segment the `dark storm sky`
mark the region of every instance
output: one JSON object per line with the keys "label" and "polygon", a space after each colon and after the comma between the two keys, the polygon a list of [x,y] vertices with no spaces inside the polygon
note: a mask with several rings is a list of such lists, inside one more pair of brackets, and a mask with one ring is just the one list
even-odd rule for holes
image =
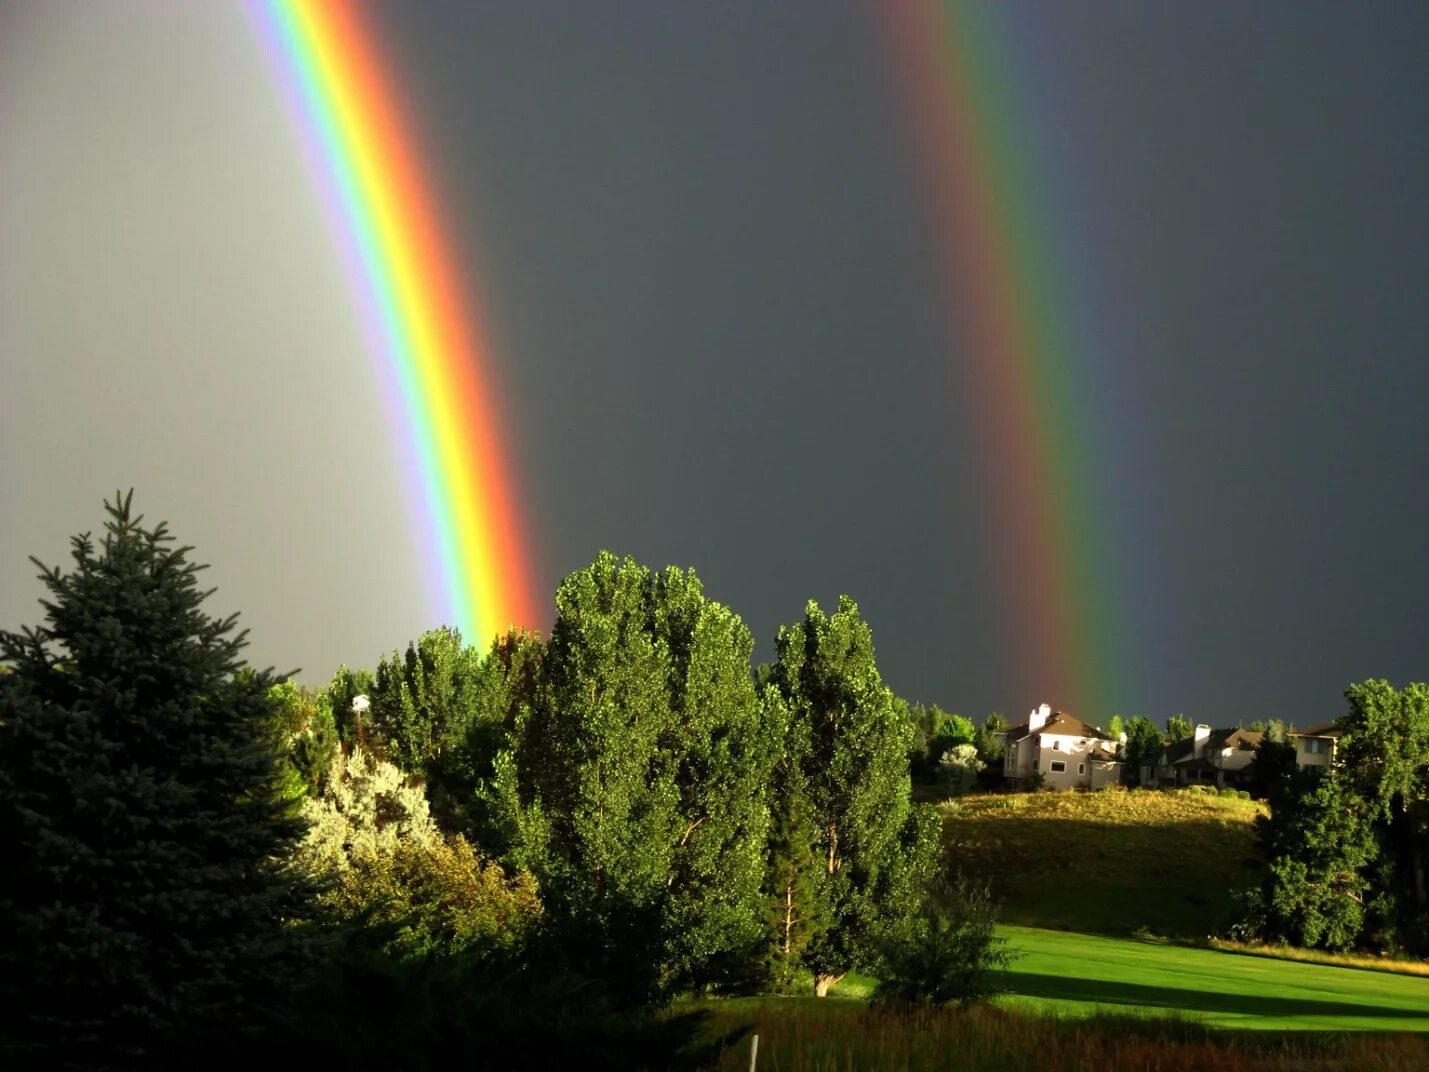
{"label": "dark storm sky", "polygon": [[[853,594],[873,624],[883,676],[900,694],[971,714],[1079,704],[1026,677],[1005,609],[1010,580],[993,572],[968,435],[979,406],[957,375],[940,249],[906,129],[906,100],[872,3],[691,4],[384,4],[371,7],[421,133],[455,244],[483,290],[544,591],[601,547],[698,569],[709,593],[743,614],[768,658],[776,626],[799,616],[804,599]],[[1006,61],[1049,171],[1038,177],[1075,247],[1066,290],[1097,328],[1088,379],[1101,476],[1124,587],[1109,710],[1229,724],[1264,716],[1313,721],[1339,714],[1349,680],[1426,678],[1429,396],[1429,63],[1429,6],[1407,3],[1190,4],[1003,4]],[[164,484],[156,512],[185,518],[235,563],[223,589],[254,629],[254,661],[304,666],[319,681],[340,661],[367,664],[421,626],[399,582],[373,600],[343,604],[341,629],[313,611],[351,579],[302,575],[275,583],[242,566],[299,537],[270,512],[276,492],[252,481],[268,517],[210,507],[212,487],[197,476]],[[26,520],[24,553],[59,558],[72,515],[92,525],[97,502],[84,487],[77,514],[45,475],[50,453],[24,450],[20,401],[9,404],[4,510]],[[0,339],[34,398],[58,364],[77,360],[38,313]],[[0,166],[26,171],[45,112],[38,106],[0,129]],[[319,392],[283,436],[340,453]],[[15,252],[0,267],[6,309],[35,308]],[[14,562],[5,562],[4,625],[31,618]],[[0,21],[38,41],[68,41],[32,9]],[[0,191],[0,223],[43,211]],[[260,332],[235,345],[233,362],[274,344]],[[264,77],[249,40],[241,67],[246,79]],[[273,435],[232,415],[230,436]],[[197,27],[132,29],[129,33],[197,34]],[[48,231],[23,232],[33,249],[49,249]],[[103,235],[86,240],[87,255],[105,256]],[[255,155],[233,148],[230,169]]]}

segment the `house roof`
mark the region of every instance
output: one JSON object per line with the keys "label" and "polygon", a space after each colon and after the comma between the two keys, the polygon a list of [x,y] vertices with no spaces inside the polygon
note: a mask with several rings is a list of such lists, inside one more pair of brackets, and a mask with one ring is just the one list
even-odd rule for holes
{"label": "house roof", "polygon": [[1292,725],[1287,732],[1287,737],[1338,737],[1342,735],[1343,731],[1336,721],[1332,720],[1301,729],[1297,729]]}
{"label": "house roof", "polygon": [[1096,745],[1091,748],[1089,752],[1090,758],[1095,761],[1116,762],[1121,761],[1119,756],[1100,745]]}
{"label": "house roof", "polygon": [[1245,751],[1254,751],[1261,742],[1263,736],[1261,732],[1236,728],[1212,731],[1208,743],[1209,747],[1220,749],[1232,748]]}
{"label": "house roof", "polygon": [[1195,758],[1195,742],[1193,737],[1169,743],[1163,744],[1163,758],[1166,763],[1178,763],[1187,761]]}
{"label": "house roof", "polygon": [[1111,741],[1115,739],[1102,730],[1068,713],[1058,711],[1052,713],[1044,724],[1035,731],[1030,730],[1030,718],[1011,728],[1006,733],[1004,739],[1009,744],[1023,739],[1034,733],[1051,733]]}

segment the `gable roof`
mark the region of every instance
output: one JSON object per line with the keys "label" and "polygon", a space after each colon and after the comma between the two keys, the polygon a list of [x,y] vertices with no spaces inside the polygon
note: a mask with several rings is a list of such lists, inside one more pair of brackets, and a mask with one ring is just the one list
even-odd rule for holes
{"label": "gable roof", "polygon": [[1334,719],[1302,729],[1297,729],[1292,725],[1287,731],[1287,737],[1338,737],[1343,734],[1343,730]]}
{"label": "gable roof", "polygon": [[1237,728],[1212,731],[1208,741],[1208,747],[1219,749],[1231,748],[1246,751],[1254,751],[1261,742],[1263,736],[1261,732]]}
{"label": "gable roof", "polygon": [[1111,741],[1116,739],[1104,731],[1068,713],[1058,711],[1052,713],[1044,724],[1035,731],[1030,730],[1030,717],[1007,731],[1004,738],[1007,743],[1019,741],[1034,733],[1049,733]]}

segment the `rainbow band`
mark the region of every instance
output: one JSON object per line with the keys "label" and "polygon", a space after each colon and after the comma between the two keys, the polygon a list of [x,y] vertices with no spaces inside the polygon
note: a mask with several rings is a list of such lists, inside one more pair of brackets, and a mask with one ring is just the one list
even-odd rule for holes
{"label": "rainbow band", "polygon": [[1011,599],[1015,649],[1026,672],[1024,703],[1048,701],[1097,721],[1113,713],[1108,703],[1120,696],[1110,657],[1118,630],[1111,537],[1098,531],[1103,493],[1086,445],[1096,435],[1084,384],[1087,352],[1079,347],[1078,322],[1037,177],[1043,172],[1025,154],[1027,119],[1014,104],[1007,56],[995,28],[996,6],[953,0],[878,3],[886,21],[909,102],[908,114],[924,167],[930,213],[935,216],[964,347],[959,364],[965,369],[986,465],[992,476],[988,517]]}
{"label": "rainbow band", "polygon": [[535,625],[524,539],[507,478],[513,463],[504,452],[493,394],[478,372],[491,379],[491,359],[475,320],[467,310],[437,223],[433,199],[422,181],[409,124],[403,121],[387,74],[354,5],[320,0],[261,0],[250,8],[304,126],[312,155],[375,342],[400,394],[404,429],[413,443],[439,567],[435,578],[451,621],[469,642],[481,644],[507,627]]}

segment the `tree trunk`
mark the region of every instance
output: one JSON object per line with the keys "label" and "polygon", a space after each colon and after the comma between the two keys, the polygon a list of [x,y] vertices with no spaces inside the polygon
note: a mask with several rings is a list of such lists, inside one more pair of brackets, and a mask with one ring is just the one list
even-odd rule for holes
{"label": "tree trunk", "polygon": [[792,894],[792,880],[786,884],[786,910],[783,929],[784,931],[782,949],[782,955],[787,961],[790,951],[792,926],[794,918]]}
{"label": "tree trunk", "polygon": [[836,975],[820,974],[815,974],[815,990],[817,998],[826,998],[833,987],[844,978],[845,972]]}

